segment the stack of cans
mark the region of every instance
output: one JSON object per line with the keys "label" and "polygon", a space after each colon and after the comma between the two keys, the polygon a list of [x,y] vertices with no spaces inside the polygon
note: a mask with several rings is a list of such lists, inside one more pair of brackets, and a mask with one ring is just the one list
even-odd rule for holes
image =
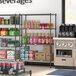
{"label": "stack of cans", "polygon": [[0,71],[4,74],[15,74],[19,72],[21,70],[23,70],[24,73],[24,63],[22,62],[0,62]]}
{"label": "stack of cans", "polygon": [[28,60],[29,58],[29,53],[30,47],[28,46],[23,46],[25,47],[21,47],[20,55],[21,59],[23,59]]}

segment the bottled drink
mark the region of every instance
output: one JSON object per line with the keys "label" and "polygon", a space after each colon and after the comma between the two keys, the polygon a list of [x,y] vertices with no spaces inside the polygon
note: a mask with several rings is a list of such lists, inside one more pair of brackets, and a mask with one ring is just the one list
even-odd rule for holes
{"label": "bottled drink", "polygon": [[27,43],[27,36],[26,32],[23,36],[22,42],[24,43],[22,44]]}
{"label": "bottled drink", "polygon": [[37,24],[35,20],[34,22],[34,28],[36,29],[37,28]]}
{"label": "bottled drink", "polygon": [[42,36],[42,44],[45,44],[45,33],[43,33]]}
{"label": "bottled drink", "polygon": [[24,28],[28,28],[28,21],[25,21],[24,24]]}
{"label": "bottled drink", "polygon": [[40,32],[38,35],[38,44],[41,44],[42,42],[42,34]]}
{"label": "bottled drink", "polygon": [[40,25],[40,21],[37,21],[37,27],[38,29]]}
{"label": "bottled drink", "polygon": [[51,33],[51,43],[54,43],[53,37],[53,33]]}
{"label": "bottled drink", "polygon": [[28,28],[31,28],[31,23],[32,22],[28,21]]}
{"label": "bottled drink", "polygon": [[33,43],[36,44],[39,42],[37,41],[38,39],[38,35],[36,34],[35,34],[34,35]]}
{"label": "bottled drink", "polygon": [[31,21],[31,26],[32,30],[34,27],[34,23],[35,22]]}
{"label": "bottled drink", "polygon": [[27,36],[27,44],[31,43],[30,42],[30,33],[28,33]]}
{"label": "bottled drink", "polygon": [[50,44],[50,37],[49,33],[47,33],[46,38],[46,44]]}
{"label": "bottled drink", "polygon": [[34,36],[33,38],[33,33],[31,33],[30,40],[30,44],[33,44],[33,40]]}

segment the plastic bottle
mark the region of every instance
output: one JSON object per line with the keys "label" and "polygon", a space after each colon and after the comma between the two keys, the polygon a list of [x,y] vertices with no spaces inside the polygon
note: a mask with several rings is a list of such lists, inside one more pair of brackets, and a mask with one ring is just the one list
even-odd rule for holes
{"label": "plastic bottle", "polygon": [[25,21],[24,24],[24,28],[28,28],[28,21]]}
{"label": "plastic bottle", "polygon": [[45,33],[43,33],[42,36],[42,44],[45,44]]}
{"label": "plastic bottle", "polygon": [[33,30],[34,26],[34,21],[31,21],[31,27]]}
{"label": "plastic bottle", "polygon": [[46,38],[46,44],[50,44],[50,37],[49,33],[47,33]]}
{"label": "plastic bottle", "polygon": [[40,32],[38,35],[38,44],[42,44],[42,34]]}
{"label": "plastic bottle", "polygon": [[33,38],[33,33],[31,33],[30,40],[30,44],[33,44],[33,40],[34,36]]}
{"label": "plastic bottle", "polygon": [[51,43],[54,43],[53,37],[53,33],[51,33]]}
{"label": "plastic bottle", "polygon": [[38,29],[40,25],[40,21],[37,21],[37,27]]}
{"label": "plastic bottle", "polygon": [[34,28],[36,29],[37,28],[37,24],[35,20],[34,22]]}
{"label": "plastic bottle", "polygon": [[26,32],[23,36],[22,43],[24,44],[25,43],[26,45],[27,41],[27,37],[25,36],[27,36]]}
{"label": "plastic bottle", "polygon": [[38,36],[39,35],[35,34],[34,35],[33,43],[36,44],[38,43]]}
{"label": "plastic bottle", "polygon": [[30,42],[30,33],[28,33],[27,36],[27,44],[31,43]]}
{"label": "plastic bottle", "polygon": [[28,28],[31,28],[31,23],[32,22],[28,21]]}

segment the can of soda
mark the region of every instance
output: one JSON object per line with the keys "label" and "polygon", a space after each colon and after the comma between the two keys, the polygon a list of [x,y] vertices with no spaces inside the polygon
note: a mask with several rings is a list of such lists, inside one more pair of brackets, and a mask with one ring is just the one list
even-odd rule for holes
{"label": "can of soda", "polygon": [[7,70],[10,70],[11,66],[11,63],[9,62],[5,65],[7,65]]}
{"label": "can of soda", "polygon": [[24,63],[23,62],[19,62],[18,65],[18,69],[20,70],[24,69]]}
{"label": "can of soda", "polygon": [[1,68],[3,72],[5,69],[5,62],[3,62],[1,64],[2,68]]}
{"label": "can of soda", "polygon": [[4,24],[4,19],[2,19],[1,22],[1,24]]}
{"label": "can of soda", "polygon": [[17,70],[17,64],[18,66],[17,62],[12,62],[11,64],[13,68],[13,70]]}
{"label": "can of soda", "polygon": [[5,24],[9,24],[8,19],[5,19]]}
{"label": "can of soda", "polygon": [[0,72],[1,70],[1,61],[0,63]]}

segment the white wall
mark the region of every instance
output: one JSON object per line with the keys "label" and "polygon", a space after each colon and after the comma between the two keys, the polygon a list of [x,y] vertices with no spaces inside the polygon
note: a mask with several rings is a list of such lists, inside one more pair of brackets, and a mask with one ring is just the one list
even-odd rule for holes
{"label": "white wall", "polygon": [[[13,14],[17,13],[15,14],[20,13],[57,13],[57,26],[59,26],[61,23],[61,5],[62,7],[61,2],[63,0],[32,0],[32,3],[29,3],[28,5],[28,3],[24,5],[16,4],[0,4],[0,14],[7,13],[7,14],[12,13],[10,14],[14,13]],[[57,27],[57,28],[58,28],[59,27]]]}
{"label": "white wall", "polygon": [[66,19],[65,17],[66,20],[65,20],[67,24],[74,24],[75,23],[76,25],[76,9],[75,11],[76,7],[76,0],[71,1],[73,0],[66,0],[66,17],[65,15]]}
{"label": "white wall", "polygon": [[[24,13],[23,14],[27,13],[31,14],[29,13],[38,13],[36,14],[41,13],[56,13],[57,15],[57,32],[60,24],[61,24],[61,19],[62,21],[61,17],[62,19],[61,14],[62,13],[61,10],[62,7],[61,2],[63,0],[32,0],[32,3],[27,4],[23,5],[17,4],[0,4],[0,14],[6,13],[5,14],[7,13],[8,15],[9,13],[12,14],[12,13],[15,14],[16,13],[17,14],[22,13],[20,14]],[[41,48],[40,52],[42,50]],[[47,18],[47,20],[48,20],[48,19]]]}

